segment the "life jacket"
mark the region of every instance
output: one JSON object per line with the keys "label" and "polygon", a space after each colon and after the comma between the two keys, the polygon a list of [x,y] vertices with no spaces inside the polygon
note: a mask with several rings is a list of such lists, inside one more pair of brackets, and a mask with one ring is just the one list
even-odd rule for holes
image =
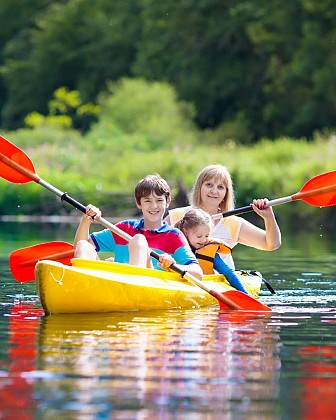
{"label": "life jacket", "polygon": [[194,251],[196,257],[203,271],[203,274],[215,274],[214,267],[214,260],[216,253],[225,254],[231,254],[231,249],[225,242],[218,239],[214,239],[209,241],[205,246]]}

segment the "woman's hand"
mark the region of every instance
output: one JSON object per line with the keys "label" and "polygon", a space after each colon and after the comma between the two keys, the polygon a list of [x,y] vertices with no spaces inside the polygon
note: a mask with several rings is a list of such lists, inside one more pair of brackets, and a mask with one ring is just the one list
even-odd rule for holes
{"label": "woman's hand", "polygon": [[251,205],[254,211],[261,217],[265,219],[266,218],[273,215],[273,211],[271,206],[267,207],[269,200],[266,198],[262,199],[254,199]]}

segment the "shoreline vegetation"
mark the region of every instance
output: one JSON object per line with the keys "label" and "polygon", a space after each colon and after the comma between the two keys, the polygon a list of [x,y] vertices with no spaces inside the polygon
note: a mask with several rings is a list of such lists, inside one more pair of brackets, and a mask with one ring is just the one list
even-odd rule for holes
{"label": "shoreline vegetation", "polygon": [[[124,154],[119,154],[118,158],[108,155],[108,146],[102,151],[76,149],[75,142],[69,142],[69,153],[65,152],[65,144],[48,146],[44,143],[36,146],[31,142],[29,146],[21,138],[20,134],[11,133],[4,136],[24,151],[31,159],[39,176],[64,191],[82,203],[93,203],[103,209],[104,216],[113,219],[113,223],[125,217],[137,217],[133,199],[133,187],[137,180],[148,173],[157,172],[167,179],[171,186],[174,199],[172,207],[188,204],[188,198],[195,176],[203,166],[212,163],[221,163],[226,165],[231,172],[236,192],[236,208],[249,204],[254,197],[268,197],[270,200],[294,194],[299,191],[307,180],[322,173],[335,170],[336,154],[336,136],[319,137],[313,141],[285,139],[271,140],[262,140],[252,146],[226,144],[222,146],[215,145],[197,145],[181,147],[178,152],[169,153],[165,150],[149,152],[138,152],[130,151]],[[21,185],[11,183],[0,179],[0,222],[78,223],[80,213],[67,204],[54,197],[34,182]],[[323,224],[331,229],[336,227],[335,207],[318,208],[303,202],[297,202],[273,207],[280,222],[298,228],[304,226],[308,228]],[[94,164],[87,164],[89,155]],[[72,161],[70,166],[63,157]],[[253,218],[253,214],[244,217]]]}
{"label": "shoreline vegetation", "polygon": [[[335,170],[336,154],[336,131],[326,129],[322,132],[316,132],[311,139],[282,137],[275,139],[264,138],[252,143],[240,139],[238,125],[230,131],[227,126],[204,131],[195,126],[192,105],[180,101],[172,88],[166,84],[125,79],[100,98],[97,119],[85,133],[62,124],[62,118],[39,115],[34,127],[0,133],[19,148],[31,159],[40,178],[55,186],[83,204],[92,203],[101,208],[105,217],[116,219],[138,216],[133,197],[133,189],[139,179],[150,173],[159,173],[171,185],[173,200],[171,208],[188,205],[188,197],[196,176],[204,166],[216,163],[226,165],[233,177],[237,208],[250,204],[253,199],[266,197],[271,200],[292,195],[299,191],[308,180],[320,174]],[[79,212],[60,200],[35,182],[19,185],[0,178],[0,210],[1,222],[11,221],[6,217],[36,217],[39,222],[45,217],[70,219],[79,216]],[[336,207],[318,208],[302,202],[276,206],[276,217],[295,227],[302,225],[308,227],[322,223],[336,229]]]}

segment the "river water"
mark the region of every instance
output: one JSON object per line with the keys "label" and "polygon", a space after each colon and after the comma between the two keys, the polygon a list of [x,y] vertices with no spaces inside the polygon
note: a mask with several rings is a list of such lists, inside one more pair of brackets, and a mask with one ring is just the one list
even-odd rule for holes
{"label": "river water", "polygon": [[335,419],[336,359],[336,296],[335,289],[336,249],[335,234],[320,227],[309,233],[283,234],[283,246],[275,252],[267,253],[237,246],[234,255],[238,269],[259,269],[277,292],[274,296],[264,286],[261,293],[261,301],[272,308],[272,313],[247,313],[239,311],[220,312],[218,306],[186,311],[179,310],[88,315],[54,315],[45,317],[37,299],[34,282],[20,284],[12,277],[8,264],[10,252],[22,247],[55,240],[72,241],[75,226],[1,223],[0,247],[0,418],[51,419],[307,419]]}

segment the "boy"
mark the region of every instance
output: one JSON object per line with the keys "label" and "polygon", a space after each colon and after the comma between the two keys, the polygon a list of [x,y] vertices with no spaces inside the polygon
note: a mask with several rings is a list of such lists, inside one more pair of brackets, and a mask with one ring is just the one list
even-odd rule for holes
{"label": "boy", "polygon": [[[93,221],[99,219],[101,215],[100,210],[92,205],[88,205],[77,230],[74,242],[75,248],[75,258],[99,259],[97,252],[114,252],[114,261],[142,267],[161,269],[168,269],[174,262],[178,267],[201,280],[203,273],[184,236],[180,230],[170,227],[163,221],[163,217],[171,201],[170,189],[166,181],[157,174],[145,176],[136,186],[134,194],[136,206],[142,211],[143,217],[140,221],[136,220],[127,220],[117,223],[116,226],[133,237],[129,242],[107,229],[89,234],[90,226]],[[160,254],[159,262],[149,257],[149,247]]]}

